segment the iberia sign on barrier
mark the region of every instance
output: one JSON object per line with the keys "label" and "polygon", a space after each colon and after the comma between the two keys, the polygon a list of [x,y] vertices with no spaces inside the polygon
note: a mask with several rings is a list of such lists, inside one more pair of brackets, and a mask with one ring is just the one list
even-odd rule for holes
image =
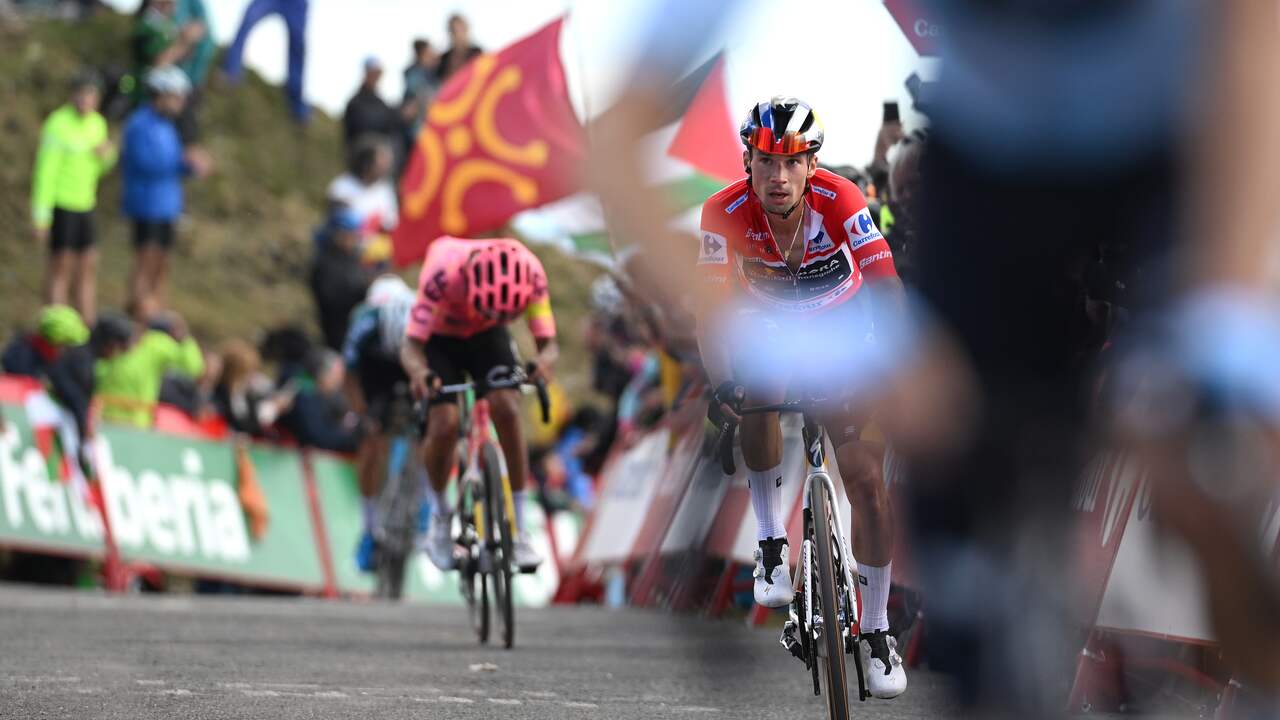
{"label": "iberia sign on barrier", "polygon": [[[356,569],[352,555],[360,534],[360,499],[352,463],[338,456],[253,444],[247,454],[266,501],[268,520],[261,537],[253,537],[238,495],[239,480],[234,442],[103,425],[92,450],[112,535],[122,560],[144,562],[167,571],[312,592],[331,590],[338,594],[367,594],[373,590],[372,577]],[[102,557],[106,550],[106,535],[100,514],[88,499],[88,489],[66,457],[76,457],[76,435],[67,415],[34,386],[0,374],[0,546],[81,557]],[[460,600],[455,573],[441,573],[420,555],[409,564],[405,595],[416,602],[456,603]],[[522,576],[515,582],[516,600],[523,605],[546,605],[559,580],[556,563],[548,560],[535,575]],[[551,559],[550,526],[532,499],[527,512],[536,547]],[[555,528],[561,547],[573,548],[579,531],[574,523],[561,516]]]}
{"label": "iberia sign on barrier", "polygon": [[[123,559],[149,562],[163,568],[302,589],[318,589],[324,584],[321,563],[313,541],[300,465],[295,453],[256,446],[249,451],[271,511],[265,536],[252,539],[236,492],[236,470],[232,444],[160,434],[106,425],[100,433],[94,450],[105,503],[117,545]],[[101,554],[104,545],[101,520],[87,502],[82,486],[63,478],[61,453],[56,444],[48,457],[37,447],[36,432],[21,408],[0,405],[5,420],[0,443],[0,542],[78,554]]]}

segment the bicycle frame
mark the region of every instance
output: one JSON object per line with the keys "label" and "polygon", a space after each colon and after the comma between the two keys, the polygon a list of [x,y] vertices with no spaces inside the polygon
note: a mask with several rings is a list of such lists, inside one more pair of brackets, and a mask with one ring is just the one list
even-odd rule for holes
{"label": "bicycle frame", "polygon": [[[811,495],[815,481],[823,482],[830,498],[834,501],[837,496],[834,483],[826,467],[825,433],[821,425],[805,412],[802,433],[809,469],[803,491],[803,506],[806,511],[811,508]],[[837,543],[837,554],[841,563],[846,587],[851,589],[852,615],[848,623],[842,623],[842,628],[856,638],[860,632],[861,599],[858,587],[853,581],[851,570],[853,561],[846,552],[846,542]],[[835,513],[836,526],[839,528],[842,541],[845,536],[843,525],[840,521],[839,513]]]}
{"label": "bicycle frame", "polygon": [[[479,487],[482,482],[480,472],[480,454],[485,443],[490,442],[501,448],[491,429],[488,401],[482,398],[471,403],[463,401],[460,425],[461,441],[465,443],[465,464],[460,470],[459,501],[462,496],[461,483],[473,483],[472,487]],[[511,486],[509,473],[504,453],[499,451],[497,455],[507,522],[512,536],[516,534],[513,491]],[[485,533],[483,493],[473,493],[473,507],[476,514],[476,532],[482,542],[486,541]]]}

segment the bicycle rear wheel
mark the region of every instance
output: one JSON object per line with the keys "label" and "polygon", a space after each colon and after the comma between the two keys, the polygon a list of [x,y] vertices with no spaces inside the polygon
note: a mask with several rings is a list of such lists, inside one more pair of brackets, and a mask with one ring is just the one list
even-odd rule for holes
{"label": "bicycle rear wheel", "polygon": [[838,537],[833,531],[832,499],[828,493],[828,484],[820,477],[812,477],[810,481],[810,502],[812,513],[816,568],[817,609],[822,613],[823,624],[820,637],[817,642],[817,659],[824,680],[829,717],[833,720],[848,720],[849,710],[845,649],[834,558]]}
{"label": "bicycle rear wheel", "polygon": [[512,586],[512,561],[514,540],[508,515],[501,461],[497,448],[491,443],[484,446],[482,455],[483,471],[488,498],[487,529],[487,545],[493,561],[491,566],[496,610],[501,626],[503,646],[509,650],[513,645],[515,625]]}

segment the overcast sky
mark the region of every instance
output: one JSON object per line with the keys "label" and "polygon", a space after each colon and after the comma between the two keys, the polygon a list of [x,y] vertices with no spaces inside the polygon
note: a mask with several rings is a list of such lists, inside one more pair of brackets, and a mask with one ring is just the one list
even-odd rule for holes
{"label": "overcast sky", "polygon": [[[654,0],[342,0],[311,0],[305,90],[309,101],[332,114],[338,114],[360,81],[362,59],[375,54],[387,68],[381,88],[388,100],[401,97],[401,70],[409,62],[412,39],[422,36],[440,46],[447,44],[446,17],[457,10],[471,19],[473,40],[487,50],[496,50],[569,11],[560,49],[579,114],[596,114],[614,98],[636,51],[636,29],[645,25]],[[811,103],[824,121],[827,138],[822,155],[824,163],[864,165],[870,159],[884,100],[900,100],[908,127],[915,123],[902,82],[922,64],[879,0],[809,0],[801,4],[767,0],[744,0],[742,11],[718,32],[728,57],[728,93],[735,123],[751,104],[775,94],[795,95]],[[274,17],[260,24],[247,43],[246,62],[270,80],[283,81],[287,40],[282,22]],[[212,18],[213,31],[220,44],[229,43],[250,0],[205,0]],[[136,8],[139,0],[109,0],[124,11]]]}

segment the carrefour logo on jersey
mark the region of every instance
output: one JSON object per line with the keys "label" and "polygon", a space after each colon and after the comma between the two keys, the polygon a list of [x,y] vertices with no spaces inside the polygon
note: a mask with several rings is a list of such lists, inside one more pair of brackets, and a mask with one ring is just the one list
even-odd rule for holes
{"label": "carrefour logo on jersey", "polygon": [[856,249],[868,243],[882,238],[872,219],[869,209],[863,208],[846,220],[843,226],[849,238],[852,249]]}
{"label": "carrefour logo on jersey", "polygon": [[727,264],[728,260],[727,243],[724,236],[715,233],[704,231],[702,235],[698,264]]}

